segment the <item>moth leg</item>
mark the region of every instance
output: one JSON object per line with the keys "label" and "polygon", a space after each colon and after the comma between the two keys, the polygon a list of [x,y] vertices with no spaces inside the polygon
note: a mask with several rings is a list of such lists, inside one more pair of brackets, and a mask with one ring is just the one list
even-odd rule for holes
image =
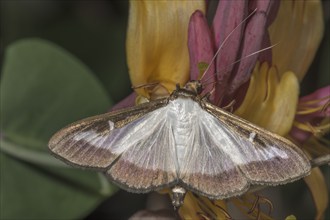
{"label": "moth leg", "polygon": [[218,208],[219,208],[222,213],[224,214],[226,219],[231,220],[233,219],[229,213],[222,207],[218,205],[213,202],[213,206],[214,205]]}
{"label": "moth leg", "polygon": [[209,206],[204,200],[205,199],[209,201],[213,206],[221,211],[224,215],[226,220],[231,220],[233,219],[229,213],[222,207],[216,204],[214,200],[211,200],[207,198],[204,198],[204,199],[199,196],[195,194],[193,194],[196,198],[198,200],[198,204],[200,208],[203,212],[198,213],[196,214],[200,215],[204,217],[207,216],[209,220],[210,219],[219,219],[219,217],[213,208],[210,208],[210,204]]}
{"label": "moth leg", "polygon": [[259,198],[260,198],[257,194],[257,197],[254,202],[252,206],[248,212],[246,213],[248,214],[252,214],[256,209],[259,203]]}
{"label": "moth leg", "polygon": [[269,214],[270,215],[273,211],[274,208],[272,202],[268,199],[264,197],[259,197],[261,198],[261,202],[262,202],[268,205],[269,207],[268,215]]}
{"label": "moth leg", "polygon": [[232,100],[229,104],[221,108],[232,113],[234,109],[234,105],[236,104],[236,100]]}
{"label": "moth leg", "polygon": [[268,199],[264,197],[257,194],[254,195],[257,197],[254,202],[252,206],[248,212],[247,213],[247,214],[251,214],[255,212],[256,210],[257,212],[257,219],[259,219],[261,215],[260,206],[263,203],[269,206],[268,216],[269,215],[271,214],[273,210],[273,206],[272,202]]}
{"label": "moth leg", "polygon": [[211,218],[205,214],[200,212],[195,213],[202,218],[200,219],[207,220],[211,220]]}
{"label": "moth leg", "polygon": [[202,96],[201,95],[201,99],[205,101],[205,100],[208,101],[214,90],[212,89],[211,91],[206,93]]}

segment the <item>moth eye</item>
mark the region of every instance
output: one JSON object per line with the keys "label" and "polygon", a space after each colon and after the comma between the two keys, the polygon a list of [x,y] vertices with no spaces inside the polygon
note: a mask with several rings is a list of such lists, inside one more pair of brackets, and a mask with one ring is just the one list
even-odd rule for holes
{"label": "moth eye", "polygon": [[197,94],[201,94],[201,93],[204,89],[202,84],[200,83],[198,84],[197,85],[197,89],[196,87],[197,93]]}

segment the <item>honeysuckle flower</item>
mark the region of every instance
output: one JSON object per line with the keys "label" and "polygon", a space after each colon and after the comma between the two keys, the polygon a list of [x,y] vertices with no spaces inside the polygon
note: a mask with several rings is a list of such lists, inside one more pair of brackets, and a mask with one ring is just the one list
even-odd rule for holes
{"label": "honeysuckle flower", "polygon": [[[319,127],[315,124],[329,116],[329,96],[324,92],[328,87],[309,96],[299,99],[299,82],[305,74],[315,54],[323,33],[322,7],[320,1],[277,1],[267,0],[245,1],[226,1],[220,0],[210,28],[205,15],[207,1],[202,0],[188,1],[130,1],[130,11],[127,38],[127,57],[130,76],[134,92],[114,108],[125,107],[169,95],[175,88],[176,84],[184,85],[189,79],[201,79],[205,86],[205,92],[211,92],[210,101],[219,106],[224,106],[234,100],[234,113],[258,125],[283,136],[290,137],[297,143],[306,143],[307,135],[298,135],[297,129],[310,135],[314,134],[312,128],[328,128],[327,126]],[[188,192],[178,214],[184,219],[231,218],[226,208],[228,201],[213,201]],[[328,198],[324,179],[319,169],[313,169],[312,174],[305,179],[315,201],[317,212],[317,217],[321,218],[326,207]],[[253,194],[246,194],[239,198],[235,198],[228,200],[238,207],[247,217],[254,218],[259,216],[265,219],[271,219],[267,213],[261,213],[256,202],[263,200]],[[306,114],[302,115],[301,106],[306,103],[310,105]],[[263,202],[272,205],[264,197]],[[301,125],[310,126],[310,131]],[[271,50],[263,50],[272,46]]]}
{"label": "honeysuckle flower", "polygon": [[323,135],[330,127],[329,121],[328,120],[322,125],[317,126],[325,119],[329,119],[330,115],[330,85],[320,89],[316,91],[309,95],[300,98],[298,103],[298,107],[295,119],[294,126],[289,134],[297,141],[301,143],[305,142],[313,135],[317,137]]}
{"label": "honeysuckle flower", "polygon": [[174,90],[177,83],[184,85],[189,79],[189,60],[187,44],[187,31],[182,31],[187,29],[190,16],[195,10],[200,10],[205,11],[205,2],[200,0],[196,1],[140,1],[130,1],[130,12],[128,30],[128,35],[126,43],[127,49],[127,59],[132,86],[135,87],[148,84],[157,83],[154,87],[145,87],[140,89],[136,89],[137,94],[149,99],[158,98],[162,96],[168,96],[170,92]]}

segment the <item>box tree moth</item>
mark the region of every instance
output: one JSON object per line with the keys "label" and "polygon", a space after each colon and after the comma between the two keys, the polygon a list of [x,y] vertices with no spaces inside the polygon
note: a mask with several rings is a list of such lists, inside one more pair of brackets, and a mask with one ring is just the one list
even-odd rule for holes
{"label": "box tree moth", "polygon": [[201,96],[202,86],[200,81],[190,81],[182,88],[178,87],[169,97],[160,99],[132,107],[84,119],[68,126],[57,132],[51,139],[49,143],[49,148],[55,156],[74,166],[96,169],[105,173],[110,180],[125,190],[138,193],[145,193],[166,188],[172,188],[172,201],[174,206],[179,207],[183,201],[185,190],[213,199],[223,199],[241,195],[250,189],[250,185],[267,185],[271,186],[295,181],[309,174],[311,169],[309,160],[300,149],[288,140],[257,126],[222,109],[211,104],[206,98]]}

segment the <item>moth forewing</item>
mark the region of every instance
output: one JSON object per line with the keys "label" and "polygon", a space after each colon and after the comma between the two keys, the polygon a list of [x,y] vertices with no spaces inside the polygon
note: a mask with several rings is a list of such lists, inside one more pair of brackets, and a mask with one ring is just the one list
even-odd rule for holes
{"label": "moth forewing", "polygon": [[142,117],[127,126],[132,128],[131,132],[125,133],[126,136],[114,143],[119,149],[124,142],[128,149],[122,152],[120,156],[107,172],[107,174],[113,181],[126,190],[133,192],[148,192],[152,190],[156,190],[175,185],[178,181],[177,175],[176,146],[171,128],[170,121],[168,118],[169,105],[155,110]]}
{"label": "moth forewing", "polygon": [[244,153],[244,157],[240,158],[242,161],[237,161],[241,170],[252,184],[263,184],[272,185],[283,184],[294,181],[308,175],[311,169],[311,165],[309,160],[300,148],[287,139],[274,133],[270,132],[247,121],[241,118],[223,110],[209,103],[205,103],[206,110],[210,112],[221,121],[223,121],[227,128],[241,145],[241,152]]}
{"label": "moth forewing", "polygon": [[119,156],[118,152],[115,152],[113,146],[111,146],[111,142],[114,137],[115,133],[114,131],[119,127],[123,127],[129,123],[143,116],[149,112],[166,105],[168,100],[162,99],[156,101],[151,104],[147,103],[128,108],[91,117],[75,122],[58,131],[50,140],[48,146],[51,151],[56,157],[73,166],[103,170],[104,170]]}

